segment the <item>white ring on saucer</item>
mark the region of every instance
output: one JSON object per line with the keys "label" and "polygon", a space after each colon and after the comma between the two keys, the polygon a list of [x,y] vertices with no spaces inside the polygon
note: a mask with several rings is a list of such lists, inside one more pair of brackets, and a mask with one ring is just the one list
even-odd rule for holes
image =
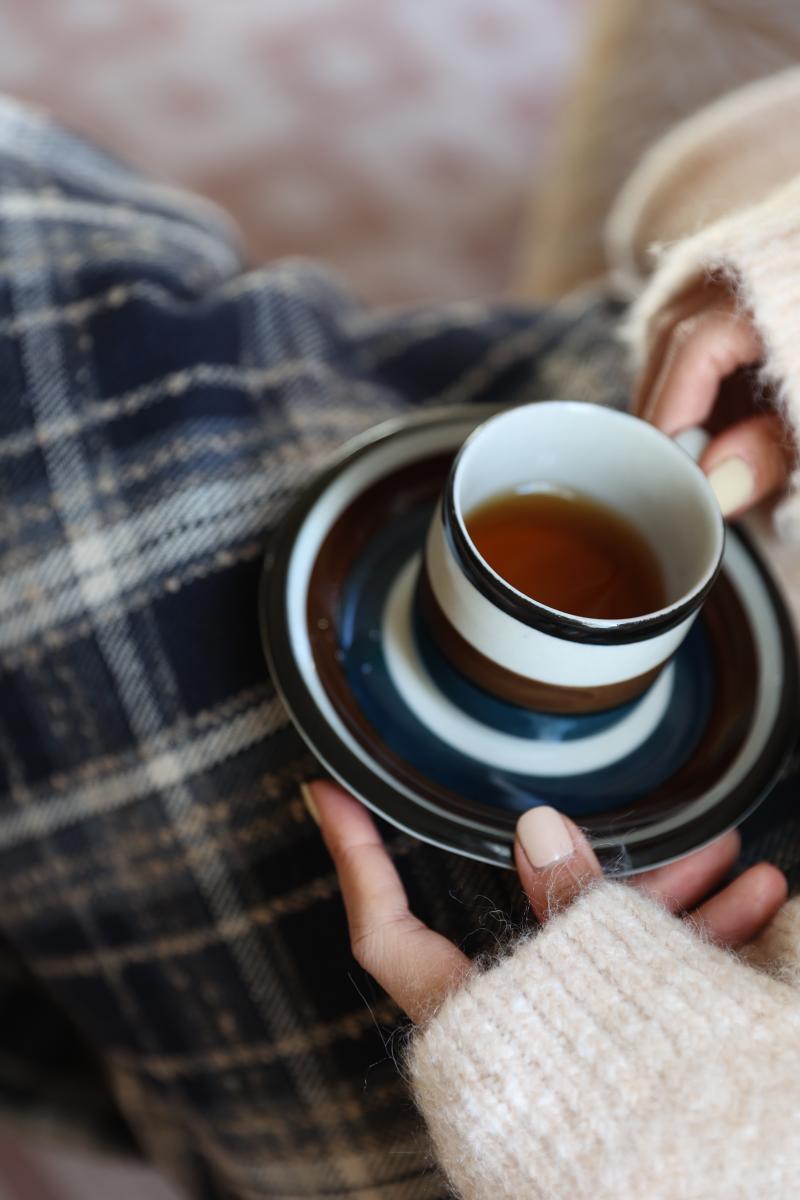
{"label": "white ring on saucer", "polygon": [[[726,542],[724,566],[748,617],[754,636],[754,645],[758,662],[758,688],[752,724],[744,739],[739,753],[722,776],[701,795],[682,809],[650,827],[651,831],[667,833],[685,821],[693,819],[709,810],[742,781],[759,757],[769,732],[777,718],[781,697],[779,688],[769,685],[780,677],[783,669],[781,661],[782,645],[767,588],[751,557],[747,553],[741,541],[729,535]],[[596,844],[603,845],[603,839],[597,839]]]}
{"label": "white ring on saucer", "polygon": [[584,737],[561,741],[542,741],[504,733],[482,723],[462,710],[441,691],[428,673],[419,655],[412,627],[413,594],[421,557],[418,552],[400,571],[388,593],[382,621],[382,646],[389,674],[408,709],[440,739],[458,751],[494,768],[525,774],[554,777],[579,775],[607,767],[630,754],[648,738],[663,717],[671,698],[674,685],[674,666],[670,664],[632,710],[611,727]]}

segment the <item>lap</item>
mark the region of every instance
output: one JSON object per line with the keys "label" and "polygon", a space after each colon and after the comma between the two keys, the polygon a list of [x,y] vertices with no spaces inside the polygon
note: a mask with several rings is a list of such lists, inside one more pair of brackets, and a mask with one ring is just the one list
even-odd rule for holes
{"label": "lap", "polygon": [[[199,1195],[312,1194],[420,1197],[441,1195],[394,1061],[402,1049],[397,1013],[351,962],[334,872],[298,795],[298,784],[319,770],[292,727],[267,675],[258,639],[255,588],[267,537],[293,494],[336,447],[377,420],[435,402],[514,401],[561,394],[621,405],[625,389],[613,307],[596,295],[553,312],[472,305],[391,315],[364,313],[326,273],[292,264],[244,276],[218,218],[145,184],[123,168],[22,111],[5,148],[0,203],[0,356],[5,384],[0,417],[0,643],[0,923],[30,979],[44,986],[99,1058],[140,1143]],[[418,915],[477,953],[493,949],[509,915],[521,919],[513,877],[387,832]]]}

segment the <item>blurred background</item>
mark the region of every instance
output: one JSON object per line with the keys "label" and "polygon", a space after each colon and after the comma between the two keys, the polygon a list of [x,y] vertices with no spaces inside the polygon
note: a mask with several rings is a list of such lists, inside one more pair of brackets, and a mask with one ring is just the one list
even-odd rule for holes
{"label": "blurred background", "polygon": [[590,0],[208,0],[0,0],[0,89],[39,104],[157,176],[194,188],[224,205],[241,225],[249,257],[256,262],[301,252],[341,266],[362,297],[375,302],[479,296],[499,292],[507,279],[521,214],[541,176],[565,83],[580,47]]}
{"label": "blurred background", "polygon": [[[491,296],[507,285],[523,213],[541,183],[566,87],[580,51],[592,0],[0,0],[0,90],[47,108],[59,119],[161,178],[198,190],[225,207],[241,227],[246,257],[252,264],[300,252],[339,267],[364,300],[375,303]],[[0,1200],[175,1200],[171,1188],[143,1166],[90,1159],[78,1150],[25,1142],[12,1130],[0,1131]]]}

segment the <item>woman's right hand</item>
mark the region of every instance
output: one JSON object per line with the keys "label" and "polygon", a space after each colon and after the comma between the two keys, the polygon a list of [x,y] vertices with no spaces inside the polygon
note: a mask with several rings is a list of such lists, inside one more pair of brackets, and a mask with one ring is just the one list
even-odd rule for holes
{"label": "woman's right hand", "polygon": [[[466,976],[471,964],[462,951],[442,935],[430,929],[410,912],[404,887],[368,810],[336,785],[317,781],[305,790],[336,868],[347,913],[353,956],[368,971],[415,1023],[424,1020]],[[763,863],[749,869],[717,893],[709,896],[733,866],[740,848],[739,834],[732,832],[686,858],[634,877],[629,885],[645,891],[702,929],[706,935],[721,945],[738,946],[756,937],[786,899],[786,879],[776,867]],[[547,920],[603,872],[584,834],[567,818],[550,808],[535,808],[521,816],[513,852],[521,883],[539,920]]]}

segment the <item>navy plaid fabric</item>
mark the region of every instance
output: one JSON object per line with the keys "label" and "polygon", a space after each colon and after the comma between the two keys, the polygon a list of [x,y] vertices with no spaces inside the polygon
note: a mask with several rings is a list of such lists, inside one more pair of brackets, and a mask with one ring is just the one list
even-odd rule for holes
{"label": "navy plaid fabric", "polygon": [[[326,273],[298,262],[245,274],[224,218],[198,201],[156,186],[39,117],[7,101],[0,106],[0,564],[0,929],[0,1082],[7,1105],[120,1133],[107,1101],[112,1091],[140,1146],[198,1197],[362,1197],[366,1200],[420,1200],[445,1194],[393,1061],[392,1038],[401,1016],[350,960],[335,876],[297,791],[316,766],[288,721],[266,675],[257,632],[256,581],[268,533],[294,492],[340,443],[384,417],[432,404],[565,395],[621,405],[625,391],[611,305],[598,297],[550,313],[469,304],[397,314],[367,313]],[[451,856],[386,830],[418,914],[475,952],[490,948],[521,911],[514,876]],[[768,832],[776,857],[793,861],[790,839]]]}

